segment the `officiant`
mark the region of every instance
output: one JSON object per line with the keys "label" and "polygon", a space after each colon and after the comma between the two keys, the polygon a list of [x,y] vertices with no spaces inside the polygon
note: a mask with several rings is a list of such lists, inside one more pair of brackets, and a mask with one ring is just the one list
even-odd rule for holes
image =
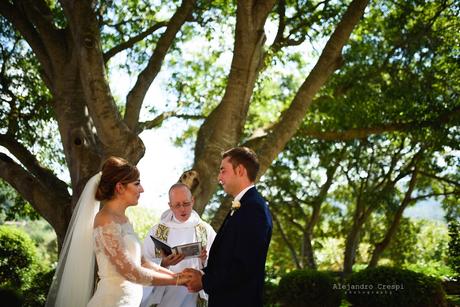
{"label": "officiant", "polygon": [[[212,227],[207,223],[201,220],[200,216],[193,209],[194,199],[188,186],[182,183],[175,183],[169,190],[169,209],[162,214],[160,222],[152,227],[144,241],[143,250],[144,257],[151,261],[169,269],[174,272],[182,272],[183,269],[190,268],[200,269],[206,266],[207,258],[207,253],[210,249],[216,234]],[[175,306],[192,307],[205,305],[207,298],[206,292],[202,291],[195,293],[189,293],[186,287],[176,286],[144,287],[144,295],[142,300],[141,307],[149,307],[153,305],[161,307],[170,307]],[[201,242],[202,250],[199,257],[187,258],[180,254],[172,254],[167,256],[155,245],[150,236],[155,237],[173,247],[179,245],[197,242]]]}

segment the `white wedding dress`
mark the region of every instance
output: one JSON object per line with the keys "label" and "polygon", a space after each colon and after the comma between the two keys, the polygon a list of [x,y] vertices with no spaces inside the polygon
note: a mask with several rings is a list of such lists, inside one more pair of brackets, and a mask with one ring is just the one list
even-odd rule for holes
{"label": "white wedding dress", "polygon": [[98,275],[99,279],[95,293],[89,302],[87,307],[117,306],[124,307],[139,306],[142,298],[142,284],[151,284],[151,273],[141,266],[141,246],[138,238],[129,222],[122,224],[112,222],[106,225],[94,228],[93,236],[95,244],[95,251],[98,267]]}
{"label": "white wedding dress", "polygon": [[[117,306],[130,307],[138,307],[142,298],[142,286],[162,283],[155,281],[158,277],[159,265],[146,261],[142,262],[140,242],[129,221],[120,224],[113,221],[103,226],[93,227],[95,217],[99,211],[100,203],[94,197],[101,178],[100,172],[89,179],[74,210],[62,248],[54,277],[47,298],[46,307],[82,307],[86,306],[109,307]],[[90,299],[93,288],[95,257],[97,261],[99,281],[94,296]]]}

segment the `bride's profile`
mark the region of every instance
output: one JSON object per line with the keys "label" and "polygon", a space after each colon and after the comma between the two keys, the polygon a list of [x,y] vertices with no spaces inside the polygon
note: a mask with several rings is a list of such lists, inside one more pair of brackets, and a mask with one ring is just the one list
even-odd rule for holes
{"label": "bride's profile", "polygon": [[[111,157],[104,162],[101,172],[93,176],[87,183],[75,208],[62,248],[56,271],[47,299],[46,306],[139,306],[142,298],[142,285],[183,285],[186,281],[183,277],[144,259],[141,255],[141,246],[129,220],[125,214],[125,210],[130,206],[136,205],[143,189],[140,183],[138,169],[122,158]],[[93,297],[95,258],[97,262],[99,280]],[[99,211],[101,202],[103,206]]]}

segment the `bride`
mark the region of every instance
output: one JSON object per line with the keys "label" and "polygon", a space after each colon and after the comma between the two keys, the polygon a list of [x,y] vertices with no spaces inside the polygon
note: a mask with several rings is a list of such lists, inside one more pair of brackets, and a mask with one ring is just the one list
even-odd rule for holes
{"label": "bride", "polygon": [[[102,171],[91,178],[86,185],[75,208],[63,245],[55,275],[48,296],[46,306],[73,306],[77,307],[88,306],[139,306],[142,298],[142,285],[184,285],[187,281],[180,273],[176,275],[172,272],[156,264],[145,260],[141,255],[141,249],[139,241],[125,213],[127,207],[136,205],[143,189],[139,179],[139,170],[122,158],[111,157],[102,165]],[[94,285],[95,254],[97,261],[99,279],[96,291],[90,300]],[[99,210],[100,201],[104,206]]]}

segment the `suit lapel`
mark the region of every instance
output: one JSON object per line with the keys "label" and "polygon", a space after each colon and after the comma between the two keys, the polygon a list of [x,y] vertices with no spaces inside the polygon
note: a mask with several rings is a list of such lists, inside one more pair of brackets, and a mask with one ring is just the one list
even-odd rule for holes
{"label": "suit lapel", "polygon": [[[212,251],[218,249],[220,245],[222,240],[222,236],[232,215],[230,215],[231,209],[227,214],[225,219],[218,231],[215,238],[213,243],[211,246],[210,255],[210,259],[212,256]],[[247,191],[246,192],[241,199],[240,202],[242,206],[250,200],[254,195],[254,193],[257,193],[257,190],[253,187]]]}

